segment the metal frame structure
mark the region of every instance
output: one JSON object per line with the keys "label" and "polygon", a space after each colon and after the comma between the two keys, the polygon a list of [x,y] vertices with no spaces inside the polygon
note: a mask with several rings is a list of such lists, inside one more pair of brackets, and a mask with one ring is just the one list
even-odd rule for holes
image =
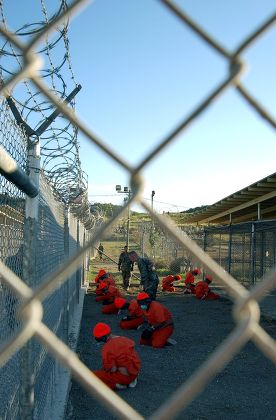
{"label": "metal frame structure", "polygon": [[248,186],[199,211],[190,214],[186,212],[183,216],[182,223],[215,224],[227,224],[244,222],[249,221],[276,219],[276,172]]}

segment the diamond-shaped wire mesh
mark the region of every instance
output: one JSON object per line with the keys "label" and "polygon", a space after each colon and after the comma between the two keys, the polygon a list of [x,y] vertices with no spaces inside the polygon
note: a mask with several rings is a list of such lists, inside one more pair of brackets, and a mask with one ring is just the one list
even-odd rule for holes
{"label": "diamond-shaped wire mesh", "polygon": [[[212,49],[226,59],[229,65],[229,72],[208,97],[203,99],[189,116],[183,120],[175,130],[159,144],[140,162],[133,167],[96,137],[90,128],[49,90],[39,75],[40,62],[35,52],[36,48],[46,35],[55,30],[57,24],[75,13],[86,1],[80,0],[72,3],[69,8],[46,26],[24,47],[16,37],[1,26],[1,34],[21,51],[24,58],[22,68],[13,76],[3,81],[1,93],[6,95],[9,88],[25,78],[31,80],[36,87],[59,111],[66,118],[96,146],[115,163],[128,172],[132,193],[131,202],[139,202],[150,215],[155,224],[164,232],[167,239],[165,247],[161,239],[158,245],[158,252],[168,259],[175,257],[179,250],[183,253],[182,257],[198,263],[218,280],[235,302],[235,311],[236,327],[197,371],[176,391],[173,399],[168,399],[151,418],[160,419],[171,418],[188,405],[212,378],[218,372],[226,365],[248,340],[252,340],[261,351],[275,363],[276,351],[274,340],[259,326],[259,311],[258,302],[264,295],[266,291],[275,287],[275,272],[268,272],[258,284],[250,292],[225,270],[226,249],[221,253],[219,264],[210,257],[198,243],[202,238],[195,237],[195,241],[174,226],[168,218],[155,214],[145,201],[140,196],[143,184],[142,175],[148,164],[158,156],[165,146],[171,145],[179,133],[184,131],[217,97],[233,86],[266,121],[275,128],[275,120],[253,97],[242,85],[241,78],[244,66],[242,54],[264,31],[270,28],[275,21],[275,16],[271,17],[262,27],[255,31],[233,52],[226,51],[217,40],[213,39],[205,32],[177,6],[168,0],[160,1],[170,12],[174,14]],[[108,409],[119,417],[133,419],[142,418],[139,414],[92,375],[90,371],[66,345],[62,340],[66,341],[66,325],[61,332],[58,325],[52,325],[50,319],[53,315],[46,312],[50,300],[55,299],[54,306],[65,297],[72,299],[75,288],[71,286],[71,278],[75,275],[87,252],[97,244],[109,227],[118,221],[120,214],[98,229],[92,237],[80,247],[76,239],[67,249],[68,260],[59,255],[59,241],[53,253],[50,249],[53,245],[49,236],[44,249],[52,254],[53,261],[47,259],[47,264],[51,264],[51,270],[46,269],[46,276],[37,288],[35,284],[26,285],[20,278],[20,272],[16,269],[17,256],[13,262],[12,268],[16,272],[10,271],[2,261],[0,271],[3,290],[11,290],[13,298],[24,301],[21,316],[22,328],[9,338],[0,354],[0,362],[7,370],[10,363],[17,363],[17,351],[23,348],[24,344],[35,342],[34,346],[40,346],[36,372],[39,377],[48,373],[39,371],[41,360],[47,358],[50,365],[57,360],[71,370],[72,374],[87,390],[98,398]],[[42,202],[40,221],[43,225],[41,236],[50,217],[55,216],[55,229],[60,230],[60,224],[56,215],[56,208],[49,215]],[[17,211],[15,216],[11,218],[20,232],[13,251],[19,250],[23,235],[22,214]],[[238,239],[233,238],[233,255],[237,255],[240,241],[246,243],[250,240],[244,236]],[[217,233],[213,241],[224,235],[225,244],[229,246],[227,233]],[[15,306],[8,303],[8,292],[3,293],[7,306],[7,311]],[[146,225],[142,229],[145,235],[151,234]],[[46,315],[42,319],[42,304]],[[8,319],[13,322],[13,313]],[[60,218],[67,217],[60,213]]]}

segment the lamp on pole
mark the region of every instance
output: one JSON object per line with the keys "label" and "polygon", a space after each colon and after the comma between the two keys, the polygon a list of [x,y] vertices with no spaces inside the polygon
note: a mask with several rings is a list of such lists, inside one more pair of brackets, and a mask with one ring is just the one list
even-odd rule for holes
{"label": "lamp on pole", "polygon": [[[129,203],[131,195],[131,191],[128,187],[124,187],[122,191],[121,185],[116,185],[116,189],[117,193],[121,193],[127,195],[128,197],[129,198],[125,197],[125,198]],[[127,232],[126,245],[129,249],[129,242],[130,224],[130,207],[128,203],[128,209],[127,226]]]}

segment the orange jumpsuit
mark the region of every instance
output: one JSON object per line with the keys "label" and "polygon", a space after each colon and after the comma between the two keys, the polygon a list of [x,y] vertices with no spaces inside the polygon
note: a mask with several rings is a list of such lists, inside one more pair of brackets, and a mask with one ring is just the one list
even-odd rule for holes
{"label": "orange jumpsuit", "polygon": [[150,339],[145,339],[141,337],[140,340],[140,344],[147,345],[157,348],[164,347],[168,338],[172,335],[174,328],[173,323],[172,316],[169,310],[165,306],[160,303],[156,301],[151,301],[148,311],[143,311],[146,318],[150,326],[157,328],[153,332]]}
{"label": "orange jumpsuit", "polygon": [[162,291],[166,291],[173,292],[175,291],[175,288],[173,286],[173,281],[175,281],[174,276],[172,275],[168,275],[162,279]]}
{"label": "orange jumpsuit", "polygon": [[101,281],[104,281],[106,284],[115,286],[115,281],[113,277],[108,273],[106,273],[101,276],[101,277],[96,276],[95,280],[96,286],[96,292],[97,296],[102,296],[103,294],[102,290],[99,290],[98,288]]}
{"label": "orange jumpsuit", "polygon": [[144,322],[144,317],[143,312],[138,303],[136,299],[132,299],[134,300],[131,300],[128,308],[127,318],[126,319],[122,319],[119,324],[122,329],[135,329]]}
{"label": "orange jumpsuit", "polygon": [[185,285],[184,290],[184,294],[195,294],[195,285],[193,284],[195,280],[195,278],[191,271],[187,273],[184,282]]}
{"label": "orange jumpsuit", "polygon": [[110,337],[107,342],[103,345],[102,352],[102,362],[103,366],[101,370],[93,371],[94,374],[112,389],[116,389],[116,384],[127,385],[134,381],[140,371],[141,365],[140,358],[134,347],[135,345],[134,341],[126,337],[117,336],[113,337]]}
{"label": "orange jumpsuit", "polygon": [[201,281],[196,284],[195,291],[196,297],[201,300],[208,299],[212,300],[217,299],[220,297],[219,295],[211,291],[209,287],[207,282],[203,281]]}
{"label": "orange jumpsuit", "polygon": [[102,301],[103,305],[102,309],[102,313],[107,314],[117,314],[119,310],[116,306],[115,307],[114,301],[116,297],[122,297],[121,293],[115,286],[111,285],[110,285],[107,292],[101,296],[97,296],[96,299],[97,302]]}

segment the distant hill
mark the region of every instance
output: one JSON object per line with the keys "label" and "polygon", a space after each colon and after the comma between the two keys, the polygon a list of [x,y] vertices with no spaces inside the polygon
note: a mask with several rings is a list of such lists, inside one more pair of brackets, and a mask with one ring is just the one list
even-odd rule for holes
{"label": "distant hill", "polygon": [[187,209],[189,210],[181,211],[180,213],[189,214],[197,212],[201,210],[205,210],[208,206],[209,205],[203,205],[198,207]]}

